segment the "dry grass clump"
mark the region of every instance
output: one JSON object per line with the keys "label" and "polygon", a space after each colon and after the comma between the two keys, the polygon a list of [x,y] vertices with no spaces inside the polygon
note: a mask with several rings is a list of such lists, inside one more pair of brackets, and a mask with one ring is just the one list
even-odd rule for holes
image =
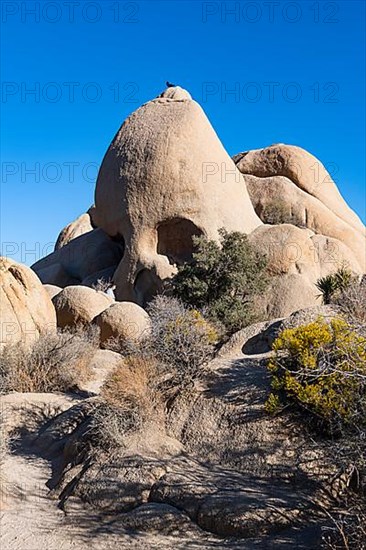
{"label": "dry grass clump", "polygon": [[152,412],[156,403],[157,397],[155,393],[157,389],[158,368],[157,363],[153,358],[148,358],[140,355],[127,357],[122,362],[107,378],[102,388],[101,395],[110,405],[115,406],[125,411],[129,411],[132,409],[140,408],[146,413],[147,419]]}
{"label": "dry grass clump", "polygon": [[105,349],[118,353],[123,356],[126,357],[133,355],[140,355],[145,348],[147,344],[146,339],[142,341],[127,339],[123,336],[113,336],[106,340],[103,344],[103,349]]}
{"label": "dry grass clump", "polygon": [[217,337],[217,333],[211,324],[206,321],[198,311],[186,308],[178,299],[160,296],[153,300],[148,309],[152,324],[152,331],[141,342],[128,342],[115,338],[108,340],[108,348],[123,355],[123,361],[107,378],[101,390],[102,405],[95,411],[93,419],[93,434],[100,445],[110,453],[114,453],[125,444],[126,436],[152,426],[164,429],[166,411],[174,399],[184,387],[191,384],[201,371],[202,366],[212,357]]}
{"label": "dry grass clump", "polygon": [[153,358],[141,355],[127,357],[109,376],[102,387],[101,394],[104,404],[95,412],[93,426],[98,434],[99,443],[110,450],[123,446],[125,436],[133,432],[137,432],[150,423],[157,424],[164,423],[164,397],[160,386],[162,378],[158,362]]}
{"label": "dry grass clump", "polygon": [[4,411],[0,410],[0,507],[1,509],[2,499],[4,492],[5,479],[4,472],[4,466],[6,455],[8,451],[7,435],[5,433],[4,425],[5,421],[4,416]]}
{"label": "dry grass clump", "polygon": [[164,296],[157,296],[149,305],[147,309],[151,320],[151,331],[139,341],[127,341],[122,338],[110,338],[107,343],[107,348],[126,357],[135,357],[137,362],[138,358],[143,362],[157,364],[160,374],[164,374],[170,379],[172,384],[183,385],[192,381],[200,372],[202,367],[213,357],[218,337],[218,333],[215,327],[203,317],[199,311],[185,306],[181,301],[176,298]]}
{"label": "dry grass clump", "polygon": [[44,334],[30,347],[22,343],[7,346],[0,352],[0,393],[7,393],[12,391],[21,392],[45,392],[68,391],[73,389],[83,382],[88,380],[91,374],[90,362],[98,346],[98,336],[96,327],[87,328],[81,328],[74,330],[66,330],[55,333],[48,332]]}

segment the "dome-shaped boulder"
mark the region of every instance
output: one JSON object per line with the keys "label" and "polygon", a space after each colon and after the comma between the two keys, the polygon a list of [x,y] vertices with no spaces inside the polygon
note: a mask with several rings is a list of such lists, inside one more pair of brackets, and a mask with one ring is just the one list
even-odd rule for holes
{"label": "dome-shaped boulder", "polygon": [[241,153],[233,157],[234,162],[242,174],[248,174],[263,178],[274,176],[284,176],[291,180],[296,186],[320,201],[331,211],[357,231],[364,235],[365,231],[364,225],[352,209],[347,205],[331,176],[324,166],[317,158],[307,151],[297,146],[281,144],[276,144],[265,148]]}
{"label": "dome-shaped boulder", "polygon": [[64,229],[62,229],[57,239],[55,246],[55,250],[61,248],[67,244],[73,239],[79,236],[89,232],[93,230],[93,227],[89,213],[84,213],[75,220],[67,225]]}
{"label": "dome-shaped boulder", "polygon": [[242,176],[227,153],[202,109],[185,90],[178,87],[170,87],[157,98],[143,105],[124,122],[112,142],[104,158],[99,172],[96,186],[94,219],[96,224],[111,236],[123,239],[126,245],[124,256],[114,275],[117,299],[137,302],[142,305],[159,289],[159,284],[174,273],[176,265],[190,259],[193,249],[193,235],[203,235],[218,240],[218,229],[223,228],[249,233],[262,223],[254,211]]}
{"label": "dome-shaped boulder", "polygon": [[1,315],[0,320],[0,342],[1,346],[21,341],[26,343],[30,343],[37,339],[41,333],[56,330],[56,313],[50,298],[36,274],[30,268],[3,257],[0,260],[0,279],[1,283],[0,290]]}

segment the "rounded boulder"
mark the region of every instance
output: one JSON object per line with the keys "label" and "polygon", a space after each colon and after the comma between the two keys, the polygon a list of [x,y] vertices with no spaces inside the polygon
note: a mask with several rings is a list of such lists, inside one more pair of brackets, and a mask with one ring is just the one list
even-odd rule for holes
{"label": "rounded boulder", "polygon": [[132,302],[116,302],[99,314],[94,321],[100,329],[100,337],[102,345],[106,343],[109,339],[114,338],[120,339],[127,342],[139,342],[144,336],[150,332],[151,324],[150,317],[143,308]]}
{"label": "rounded boulder", "polygon": [[80,286],[69,286],[65,288],[52,299],[56,310],[57,320],[58,327],[73,326],[79,324],[84,324],[89,323],[98,315],[103,311],[108,308],[113,301],[113,299],[102,292],[98,292],[91,288],[78,285]]}

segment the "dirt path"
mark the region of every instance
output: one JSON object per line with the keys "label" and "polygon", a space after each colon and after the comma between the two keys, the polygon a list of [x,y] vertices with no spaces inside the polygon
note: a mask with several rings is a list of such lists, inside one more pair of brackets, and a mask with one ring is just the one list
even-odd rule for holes
{"label": "dirt path", "polygon": [[7,457],[4,467],[4,475],[6,479],[4,502],[4,508],[0,516],[0,547],[5,550],[69,550],[77,548],[76,541],[69,537],[65,526],[66,518],[62,511],[57,508],[57,502],[47,498],[48,490],[45,484],[51,474],[49,465],[44,460],[34,457],[19,456],[12,454]]}
{"label": "dirt path", "polygon": [[[185,549],[190,548],[200,550],[206,548],[219,549],[227,546],[218,546],[218,539],[195,540],[191,538],[168,536],[162,536],[157,533],[123,533],[109,529],[108,522],[99,522],[89,509],[75,505],[72,511],[72,518],[64,514],[57,506],[57,500],[50,499],[46,483],[51,475],[51,469],[48,462],[40,458],[28,455],[20,456],[12,454],[7,457],[4,468],[4,473],[7,477],[8,496],[3,499],[3,509],[0,513],[0,550],[114,550]],[[238,548],[235,543],[231,548]]]}
{"label": "dirt path", "polygon": [[[115,521],[110,523],[107,519],[102,520],[94,515],[92,510],[75,502],[68,516],[58,508],[58,500],[51,497],[47,484],[52,475],[52,464],[40,456],[28,436],[17,438],[12,452],[8,452],[1,466],[0,509],[0,550],[103,550],[154,549],[217,548],[217,539],[208,536],[205,541],[179,536],[161,536],[158,532],[140,533],[123,532]],[[7,424],[4,431],[9,432],[27,423],[45,413],[53,415],[74,405],[79,399],[53,394],[14,394],[0,397],[0,407],[5,413]]]}

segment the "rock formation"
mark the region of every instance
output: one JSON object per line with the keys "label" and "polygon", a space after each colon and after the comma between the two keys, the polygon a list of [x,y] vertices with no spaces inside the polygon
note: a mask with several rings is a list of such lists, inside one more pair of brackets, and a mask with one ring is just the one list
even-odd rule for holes
{"label": "rock formation", "polygon": [[55,285],[49,284],[43,284],[44,288],[51,299],[52,300],[56,295],[62,291],[62,288]]}
{"label": "rock formation", "polygon": [[98,279],[102,270],[109,269],[109,273],[113,273],[121,259],[123,254],[123,247],[121,243],[110,238],[103,230],[96,228],[72,239],[57,250],[35,263],[32,267],[44,284],[51,284],[62,287],[78,284],[82,284],[85,279],[92,283]]}
{"label": "rock formation", "polygon": [[93,227],[89,213],[87,212],[78,217],[78,218],[69,224],[63,229],[61,231],[57,239],[55,246],[55,251],[67,244],[73,239],[88,232],[92,231],[94,227]]}
{"label": "rock formation", "polygon": [[42,332],[56,330],[56,314],[51,299],[39,280],[31,269],[6,258],[0,258],[0,278],[1,282],[0,291],[1,314],[0,331],[0,346],[20,341],[30,343],[36,339]]}
{"label": "rock formation", "polygon": [[278,144],[262,149],[254,150],[234,156],[234,161],[239,169],[244,174],[251,174],[258,177],[279,176],[287,177],[298,187],[319,200],[339,217],[359,231],[364,232],[364,226],[357,216],[348,206],[339,192],[330,175],[321,162],[315,157],[300,147],[282,144]]}
{"label": "rock formation", "polygon": [[[35,264],[33,268],[43,282],[63,287],[76,284],[94,286],[99,279],[114,280],[116,300],[135,302],[143,306],[162,288],[163,282],[176,273],[176,266],[192,258],[192,236],[203,235],[217,240],[219,228],[247,233],[251,241],[269,254],[271,278],[269,290],[262,300],[269,317],[285,316],[300,308],[319,304],[315,284],[318,278],[333,272],[342,265],[347,265],[356,275],[366,272],[366,251],[365,228],[357,216],[346,204],[330,175],[320,161],[299,147],[281,144],[239,154],[230,159],[203,111],[186,90],[178,86],[168,88],[158,97],[139,108],[124,122],[107,150],[98,175],[95,193],[95,206],[60,232],[56,251]],[[280,225],[268,225],[268,209],[274,210],[279,221]]]}
{"label": "rock formation", "polygon": [[169,88],[160,97],[149,102],[141,107],[124,122],[111,144],[103,160],[98,177],[95,196],[95,219],[98,226],[111,236],[123,238],[125,245],[125,254],[114,276],[117,285],[116,296],[119,300],[135,301],[142,305],[159,289],[162,281],[174,273],[175,265],[189,259],[192,252],[192,236],[205,234],[210,238],[217,238],[219,227],[249,233],[261,223],[252,206],[241,175],[226,152],[200,106],[193,100],[187,92],[179,88]]}
{"label": "rock formation", "polygon": [[277,144],[263,149],[251,151],[234,156],[234,160],[239,169],[243,174],[254,208],[263,221],[267,222],[265,215],[267,206],[278,204],[287,210],[289,218],[294,217],[301,226],[309,228],[315,233],[336,239],[340,244],[335,245],[343,249],[345,245],[354,255],[353,264],[358,263],[358,272],[366,271],[366,240],[365,227],[357,216],[348,206],[339,192],[336,185],[322,163],[312,155],[299,147],[281,144]]}
{"label": "rock formation", "polygon": [[268,319],[286,316],[299,309],[319,304],[319,291],[314,284],[318,279],[332,273],[345,264],[355,273],[362,273],[360,266],[351,250],[342,242],[332,238],[314,234],[311,230],[301,228],[288,224],[280,225],[262,225],[249,235],[249,240],[268,256],[268,266],[270,273],[269,287],[266,292],[261,298],[263,307]]}

